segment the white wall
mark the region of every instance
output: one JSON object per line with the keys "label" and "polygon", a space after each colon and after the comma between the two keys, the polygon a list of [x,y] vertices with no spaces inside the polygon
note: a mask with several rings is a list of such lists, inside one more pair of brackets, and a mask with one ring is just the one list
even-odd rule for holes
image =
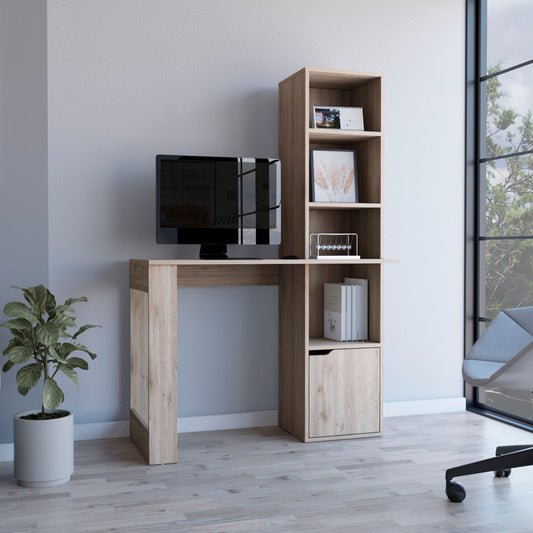
{"label": "white wall", "polygon": [[[390,402],[461,397],[463,270],[464,0],[333,0],[224,0],[181,1],[177,0],[48,0],[49,282],[60,298],[85,294],[90,303],[79,306],[81,319],[102,324],[104,329],[87,333],[85,342],[101,355],[81,378],[79,392],[68,389],[66,406],[75,411],[78,422],[105,422],[128,418],[128,258],[174,258],[197,250],[154,244],[154,155],[160,153],[277,156],[277,83],[303,66],[349,69],[383,73],[385,77],[385,256],[402,261],[385,269],[385,400]],[[194,312],[181,311],[179,416],[277,409],[277,288],[229,289],[184,289],[178,301],[194,303]],[[215,323],[216,335],[201,320],[205,308],[224,308],[237,299],[239,303],[235,309],[249,319],[241,340]],[[212,375],[207,381],[201,370],[220,363],[227,360],[236,374]],[[246,385],[245,393],[236,398],[222,393]],[[194,341],[202,338],[202,351],[195,351]]]}
{"label": "white wall", "polygon": [[[46,23],[46,3],[30,0],[18,0],[14,2],[0,1],[0,311],[6,302],[21,298],[22,293],[10,285],[25,286],[47,283],[48,277],[47,130]],[[18,396],[14,370],[8,375],[1,375],[0,404],[0,442],[11,441],[13,405],[20,411],[32,408],[32,399]],[[10,337],[9,330],[0,327],[0,353],[5,348]],[[0,368],[5,363],[0,355]]]}

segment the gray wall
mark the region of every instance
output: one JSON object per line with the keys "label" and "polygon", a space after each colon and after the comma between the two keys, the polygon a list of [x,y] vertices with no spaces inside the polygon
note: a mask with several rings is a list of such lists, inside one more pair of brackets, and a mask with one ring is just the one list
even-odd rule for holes
{"label": "gray wall", "polygon": [[[23,294],[10,285],[29,286],[48,282],[48,198],[47,175],[47,58],[46,3],[34,0],[0,1],[0,240],[0,310],[9,301],[17,299]],[[15,380],[15,375],[12,370],[9,375],[1,375],[0,406],[0,442],[11,441],[12,416],[14,412],[32,408],[39,394],[23,398],[18,395]],[[0,350],[4,349],[10,337],[8,329],[0,328]]]}
{"label": "gray wall", "polygon": [[[81,320],[100,323],[104,328],[86,334],[86,343],[100,354],[89,372],[81,375],[78,393],[68,383],[66,407],[75,410],[77,423],[122,420],[128,417],[128,258],[194,257],[198,248],[155,245],[154,240],[154,155],[160,153],[277,156],[277,83],[305,65],[377,72],[385,74],[385,255],[402,261],[385,269],[385,400],[392,401],[461,397],[463,168],[464,108],[464,0],[339,0],[327,2],[320,0],[203,0],[198,2],[175,0],[49,0],[48,7],[48,116],[49,282],[60,298],[85,294],[90,303],[78,306]],[[277,289],[273,288],[181,289],[179,295],[179,416],[277,409]],[[14,412],[20,403],[13,392],[1,390],[0,402]],[[435,331],[440,327],[436,315],[446,319],[446,332],[434,346]],[[4,422],[0,426],[0,441],[9,441],[10,433]]]}

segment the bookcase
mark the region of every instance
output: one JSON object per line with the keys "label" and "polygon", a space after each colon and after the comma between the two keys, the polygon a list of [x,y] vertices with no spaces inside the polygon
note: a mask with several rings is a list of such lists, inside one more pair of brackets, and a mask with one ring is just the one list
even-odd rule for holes
{"label": "bookcase", "polygon": [[[279,153],[282,164],[282,240],[280,256],[295,255],[305,260],[304,264],[290,264],[280,270],[279,325],[279,425],[303,441],[377,436],[382,434],[382,291],[383,149],[383,81],[381,75],[329,69],[304,68],[279,83]],[[364,342],[337,342],[324,338],[324,283],[341,283],[345,277],[368,278],[368,308],[369,340]],[[310,149],[350,149],[356,151],[358,186],[358,203],[318,203],[311,201]],[[309,235],[320,232],[358,233],[360,259],[310,259]],[[362,107],[365,131],[313,128],[311,117],[314,105],[336,107]]]}

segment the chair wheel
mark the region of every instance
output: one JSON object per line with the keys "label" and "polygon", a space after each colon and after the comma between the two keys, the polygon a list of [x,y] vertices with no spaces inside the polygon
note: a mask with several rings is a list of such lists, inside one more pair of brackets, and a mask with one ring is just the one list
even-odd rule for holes
{"label": "chair wheel", "polygon": [[448,481],[446,484],[446,494],[450,502],[458,503],[464,500],[466,496],[466,492],[464,488],[460,483],[453,481]]}
{"label": "chair wheel", "polygon": [[511,474],[511,469],[509,468],[510,469],[506,469],[498,470],[494,471],[495,478],[496,477],[500,478],[505,477],[509,477]]}

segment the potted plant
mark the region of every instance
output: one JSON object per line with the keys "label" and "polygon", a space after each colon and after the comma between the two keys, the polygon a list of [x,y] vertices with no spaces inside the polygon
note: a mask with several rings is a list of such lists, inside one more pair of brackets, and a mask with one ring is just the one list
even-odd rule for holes
{"label": "potted plant", "polygon": [[[88,370],[88,363],[84,358],[73,356],[74,352],[85,352],[93,361],[97,356],[77,340],[85,330],[99,326],[88,324],[77,328],[72,303],[88,301],[86,297],[67,299],[63,305],[57,305],[54,295],[42,285],[27,288],[13,287],[21,290],[28,305],[18,301],[7,303],[4,308],[4,314],[14,318],[0,325],[10,329],[13,336],[2,353],[9,358],[2,369],[5,373],[16,365],[24,365],[18,370],[16,377],[19,393],[24,396],[42,380],[42,405],[40,410],[19,413],[14,416],[14,471],[19,485],[31,487],[43,487],[59,485],[68,481],[73,471],[73,415],[67,411],[58,409],[65,397],[56,380],[58,373],[65,374],[78,387],[77,369]],[[72,334],[68,332],[68,328],[76,328]]]}

